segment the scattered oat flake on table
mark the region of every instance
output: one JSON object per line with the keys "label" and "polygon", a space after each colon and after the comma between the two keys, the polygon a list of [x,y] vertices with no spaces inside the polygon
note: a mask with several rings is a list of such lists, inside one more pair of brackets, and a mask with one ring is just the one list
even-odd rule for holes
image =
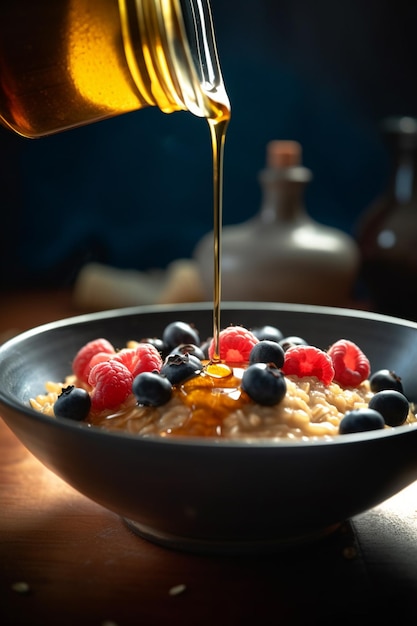
{"label": "scattered oat flake on table", "polygon": [[169,593],[170,596],[176,596],[182,593],[186,590],[186,585],[184,584],[179,584],[170,588]]}
{"label": "scattered oat flake on table", "polygon": [[13,583],[11,586],[13,590],[14,591],[21,594],[26,594],[30,592],[30,587],[28,583],[21,581],[20,581]]}
{"label": "scattered oat flake on table", "polygon": [[357,552],[355,547],[353,546],[349,546],[345,548],[344,547],[343,554],[344,558],[350,560],[354,559],[357,555]]}

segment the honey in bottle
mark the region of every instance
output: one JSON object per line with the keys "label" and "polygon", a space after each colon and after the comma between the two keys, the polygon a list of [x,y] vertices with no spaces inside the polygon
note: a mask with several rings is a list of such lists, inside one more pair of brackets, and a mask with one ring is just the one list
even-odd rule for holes
{"label": "honey in bottle", "polygon": [[[230,117],[230,107],[219,65],[209,0],[14,0],[0,3],[0,121],[12,131],[29,138],[40,137],[146,107],[156,106],[165,113],[183,110],[207,119],[210,131],[213,161],[213,208],[215,241],[219,242],[222,223],[222,200],[223,156],[226,131]],[[213,289],[213,334],[217,359],[220,322],[220,266],[219,245],[215,242],[208,258],[212,258],[216,277]]]}
{"label": "honey in bottle", "polygon": [[186,109],[198,116],[220,122],[229,118],[230,108],[218,62],[209,0],[14,0],[0,4],[0,121],[7,127],[24,137],[38,137],[150,106],[156,106],[167,113]]}

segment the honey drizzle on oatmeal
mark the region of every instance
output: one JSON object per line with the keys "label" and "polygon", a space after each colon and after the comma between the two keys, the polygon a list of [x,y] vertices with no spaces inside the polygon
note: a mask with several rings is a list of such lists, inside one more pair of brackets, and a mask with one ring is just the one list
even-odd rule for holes
{"label": "honey drizzle on oatmeal", "polygon": [[[227,376],[213,377],[204,372],[175,387],[170,402],[160,407],[145,407],[136,405],[132,399],[116,413],[89,415],[90,423],[112,430],[117,430],[143,436],[183,437],[205,437],[247,440],[264,438],[269,440],[280,439],[298,440],[331,438],[338,434],[339,424],[346,410],[367,405],[372,394],[369,387],[369,381],[364,381],[359,388],[346,390],[332,382],[328,387],[313,377],[301,379],[291,376],[287,377],[287,394],[281,403],[272,407],[255,405],[241,388],[241,378],[244,368],[234,368]],[[407,422],[411,424],[417,421],[411,410]]]}

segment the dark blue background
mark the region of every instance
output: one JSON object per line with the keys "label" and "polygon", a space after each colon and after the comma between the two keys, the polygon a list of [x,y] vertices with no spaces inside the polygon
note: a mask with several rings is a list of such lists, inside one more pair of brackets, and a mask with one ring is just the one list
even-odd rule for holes
{"label": "dark blue background", "polygon": [[[264,165],[266,143],[272,139],[294,139],[302,142],[305,164],[312,169],[315,178],[305,193],[308,212],[317,220],[353,233],[358,216],[385,186],[389,170],[389,157],[378,126],[384,116],[402,114],[417,115],[417,3],[364,0],[251,0],[212,0],[218,46],[224,78],[232,105],[232,117],[226,142],[224,202],[224,223],[238,223],[252,216],[259,209],[260,191],[256,175]],[[148,109],[46,138],[28,141],[0,128],[0,175],[3,224],[1,230],[1,282],[3,286],[71,284],[82,264],[94,260],[125,268],[165,267],[172,259],[190,256],[197,241],[212,227],[212,188],[210,138],[206,122],[187,113],[164,114],[156,109]]]}

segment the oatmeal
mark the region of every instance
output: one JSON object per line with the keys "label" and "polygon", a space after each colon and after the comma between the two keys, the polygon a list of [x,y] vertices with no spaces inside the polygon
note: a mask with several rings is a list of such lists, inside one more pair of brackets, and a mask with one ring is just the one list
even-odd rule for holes
{"label": "oatmeal", "polygon": [[[402,392],[401,379],[389,370],[380,371],[372,379],[369,361],[358,346],[348,340],[340,340],[325,351],[301,341],[284,349],[277,342],[257,338],[253,332],[241,327],[230,327],[221,332],[221,350],[218,360],[213,360],[213,343],[208,344],[206,356],[197,345],[198,336],[194,328],[189,336],[195,344],[178,343],[163,357],[160,343],[130,341],[122,350],[116,350],[106,339],[97,339],[82,347],[73,360],[73,371],[63,383],[47,382],[46,393],[31,399],[31,407],[51,416],[83,420],[92,426],[129,433],[140,436],[224,438],[234,440],[270,439],[295,440],[332,438],[342,432],[351,432],[417,422],[413,411]],[[374,398],[385,388],[391,406],[399,401],[393,415],[384,416],[384,402],[378,404],[378,412],[373,407]],[[348,416],[353,424],[343,431],[340,423],[346,424]],[[378,379],[378,390],[371,382]],[[363,426],[367,418],[372,425]]]}
{"label": "oatmeal", "polygon": [[369,389],[369,385],[364,383],[358,390],[344,390],[335,382],[328,387],[313,377],[298,380],[294,377],[286,377],[287,393],[280,404],[272,406],[264,406],[251,402],[244,392],[239,391],[237,386],[207,389],[207,387],[200,387],[193,381],[189,384],[185,383],[179,392],[163,407],[140,407],[136,405],[124,408],[119,412],[106,416],[92,417],[92,423],[110,429],[124,430],[134,434],[147,435],[173,436],[177,435],[223,437],[230,439],[273,438],[283,439],[320,438],[338,434],[339,424],[345,412],[351,409],[366,407],[372,394]]}

